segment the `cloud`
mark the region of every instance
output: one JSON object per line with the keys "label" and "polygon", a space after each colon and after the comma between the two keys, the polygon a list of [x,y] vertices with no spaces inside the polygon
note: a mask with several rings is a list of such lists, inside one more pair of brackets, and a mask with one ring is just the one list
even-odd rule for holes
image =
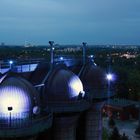
{"label": "cloud", "polygon": [[[70,40],[77,43],[86,40],[92,43],[97,43],[114,42],[123,43],[140,42],[137,40],[140,30],[139,26],[140,22],[140,8],[139,10],[140,4],[140,0],[79,0],[72,0],[68,1],[64,0],[1,0],[0,3],[1,6],[0,11],[0,36],[2,36],[0,41],[5,41],[11,43],[16,41],[16,37],[20,39],[16,42],[21,44],[23,40],[27,39],[31,41],[35,41],[41,43],[46,43],[46,38],[51,39],[57,40],[57,41],[66,43]],[[12,34],[16,35],[13,38]],[[11,35],[9,38],[9,33]]]}

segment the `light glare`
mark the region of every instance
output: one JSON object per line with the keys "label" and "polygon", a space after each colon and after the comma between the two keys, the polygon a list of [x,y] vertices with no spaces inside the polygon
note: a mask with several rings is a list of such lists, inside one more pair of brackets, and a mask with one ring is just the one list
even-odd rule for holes
{"label": "light glare", "polygon": [[[9,111],[10,113],[11,111],[12,118],[26,118],[26,115],[20,115],[23,114],[29,110],[31,101],[30,100],[30,99],[22,89],[16,87],[8,86],[6,87],[1,87],[0,96],[0,115],[4,115],[4,118],[8,118],[9,116]],[[12,107],[13,108],[10,112],[8,109],[8,107]]]}
{"label": "light glare", "polygon": [[71,97],[73,97],[78,96],[80,92],[85,92],[83,90],[83,86],[81,80],[76,76],[74,76],[70,79],[69,86],[71,90],[70,93],[71,93]]}
{"label": "light glare", "polygon": [[61,57],[60,56],[60,60],[63,60],[65,58]]}
{"label": "light glare", "polygon": [[13,61],[11,60],[10,59],[9,64],[13,64]]}
{"label": "light glare", "polygon": [[113,79],[113,75],[110,73],[106,75],[106,79],[110,81],[114,80]]}

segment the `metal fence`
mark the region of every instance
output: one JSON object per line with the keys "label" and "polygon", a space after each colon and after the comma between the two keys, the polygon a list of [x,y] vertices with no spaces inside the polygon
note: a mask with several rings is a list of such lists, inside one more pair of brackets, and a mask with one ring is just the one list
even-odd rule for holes
{"label": "metal fence", "polygon": [[4,113],[6,114],[0,114],[0,129],[13,129],[22,128],[26,128],[36,124],[42,121],[42,120],[46,120],[51,118],[53,116],[49,114],[41,115],[29,115],[29,113],[27,112],[24,113],[17,113],[12,116],[12,114]]}

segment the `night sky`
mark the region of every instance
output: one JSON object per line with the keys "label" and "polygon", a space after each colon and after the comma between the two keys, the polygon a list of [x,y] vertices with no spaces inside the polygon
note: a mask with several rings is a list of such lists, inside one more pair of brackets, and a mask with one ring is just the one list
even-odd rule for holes
{"label": "night sky", "polygon": [[23,44],[27,42],[34,44],[48,44],[48,40],[53,40],[57,43],[62,44],[79,44],[84,41],[86,41],[90,44],[140,44],[140,0],[0,0],[0,42],[4,42],[7,44]]}

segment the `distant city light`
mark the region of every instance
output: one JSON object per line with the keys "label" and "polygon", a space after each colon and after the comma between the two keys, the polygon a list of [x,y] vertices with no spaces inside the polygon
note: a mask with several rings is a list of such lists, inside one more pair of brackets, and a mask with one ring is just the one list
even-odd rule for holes
{"label": "distant city light", "polygon": [[90,55],[90,58],[93,58],[94,56],[95,55]]}
{"label": "distant city light", "polygon": [[109,81],[111,81],[115,78],[113,78],[113,74],[109,73],[106,75],[106,79]]}
{"label": "distant city light", "polygon": [[52,50],[56,49],[54,48],[53,46]]}
{"label": "distant city light", "polygon": [[11,60],[10,59],[9,64],[13,64],[13,61]]}

